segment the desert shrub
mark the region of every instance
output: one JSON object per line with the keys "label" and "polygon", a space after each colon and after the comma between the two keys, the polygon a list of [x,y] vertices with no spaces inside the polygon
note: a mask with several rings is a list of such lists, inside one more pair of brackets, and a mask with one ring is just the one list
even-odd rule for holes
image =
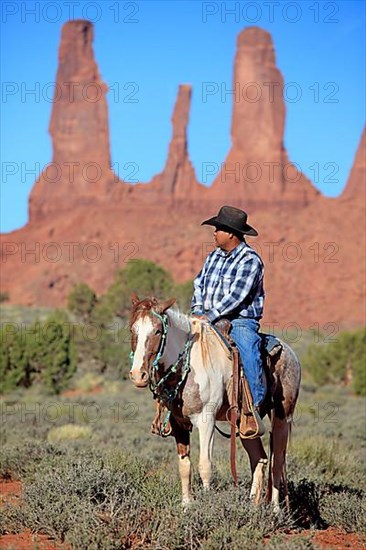
{"label": "desert shrub", "polygon": [[299,535],[290,539],[287,537],[277,535],[272,537],[265,546],[266,550],[319,550],[319,545],[315,544],[310,540],[309,536],[303,536]]}
{"label": "desert shrub", "polygon": [[94,389],[99,387],[103,385],[104,381],[104,377],[100,375],[89,372],[87,372],[77,379],[78,380],[73,381],[73,388],[79,390],[84,393],[87,393]]}
{"label": "desert shrub", "polygon": [[176,284],[173,291],[173,295],[176,297],[178,306],[181,311],[185,312],[189,312],[190,310],[193,293],[194,288],[193,285],[193,281],[189,281],[180,284]]}
{"label": "desert shrub", "polygon": [[72,312],[78,317],[82,319],[86,320],[90,319],[91,314],[97,302],[96,294],[86,283],[82,282],[75,285],[68,295],[68,309]]}
{"label": "desert shrub", "polygon": [[341,439],[337,439],[324,435],[318,434],[292,440],[288,458],[289,471],[292,477],[296,480],[300,477],[306,476],[309,482],[319,483],[324,482],[342,483],[346,484],[350,487],[357,487],[362,484],[365,476],[365,468],[362,459],[362,452],[357,445],[348,444]]}
{"label": "desert shrub", "polygon": [[27,340],[27,355],[32,371],[40,373],[41,379],[46,388],[53,393],[59,393],[66,388],[76,369],[77,360],[75,347],[72,333],[67,315],[61,311],[57,311],[51,314],[43,324],[39,325],[39,329],[30,334]]}
{"label": "desert shrub", "polygon": [[115,548],[127,548],[139,541],[146,548],[208,548],[261,548],[260,542],[263,537],[290,527],[293,521],[285,515],[275,516],[268,506],[252,507],[240,491],[232,487],[222,491],[209,493],[196,489],[196,500],[185,510],[181,507],[179,483],[177,473],[168,471],[162,466],[155,470],[151,460],[141,460],[129,454],[118,451],[104,453],[87,451],[70,452],[65,450],[66,454],[53,463],[39,462],[29,481],[24,482],[22,500],[18,505],[6,510],[2,523],[14,532],[28,528],[35,532],[43,532],[59,541],[70,543],[74,550],[88,548],[104,550]]}
{"label": "desert shrub", "polygon": [[74,424],[65,424],[65,425],[57,427],[52,428],[49,432],[47,438],[49,443],[55,443],[79,439],[89,439],[92,435],[92,429],[88,426],[82,426]]}
{"label": "desert shrub", "polygon": [[239,491],[231,486],[227,489],[219,492],[196,491],[195,500],[183,513],[175,513],[175,521],[176,527],[174,531],[159,530],[156,541],[157,547],[168,548],[184,548],[188,547],[193,549],[236,548],[263,548],[262,542],[263,537],[292,526],[292,519],[284,514],[275,515],[270,506],[260,505],[255,507],[243,496],[242,487]]}
{"label": "desert shrub", "polygon": [[331,384],[347,383],[352,380],[353,389],[357,395],[366,395],[365,353],[366,347],[366,329],[361,329],[356,331],[340,333],[335,341],[325,344],[314,344],[309,347],[308,351],[302,359],[303,368],[311,374],[315,382],[320,385]]}
{"label": "desert shrub", "polygon": [[123,537],[129,537],[140,529],[149,529],[141,519],[143,515],[138,488],[142,472],[135,459],[120,460],[99,457],[95,454],[71,454],[50,469],[43,469],[35,474],[33,482],[24,484],[21,506],[13,507],[7,514],[6,523],[11,524],[13,530],[20,531],[26,527],[37,532],[42,532],[62,542],[66,540],[72,543],[73,548],[98,548],[105,549],[122,547],[121,541]]}
{"label": "desert shrub", "polygon": [[[356,395],[362,396],[366,396],[366,384],[365,349],[365,339],[360,332],[357,338],[359,342],[357,345],[360,350],[356,360],[354,361],[353,366],[353,388]],[[363,348],[363,352],[361,352],[361,348]]]}
{"label": "desert shrub", "polygon": [[9,301],[10,297],[9,293],[6,291],[0,291],[0,303],[5,303],[3,302]]}
{"label": "desert shrub", "polygon": [[21,326],[21,330],[15,325],[11,323],[2,325],[0,335],[1,340],[0,363],[0,391],[6,392],[18,387],[28,387],[35,383],[40,382],[53,393],[58,393],[66,387],[76,369],[76,357],[73,339],[69,326],[67,315],[61,311],[57,311],[48,317],[44,323],[37,321],[27,328]]}
{"label": "desert shrub", "polygon": [[118,269],[115,273],[114,280],[112,284],[109,288],[105,296],[107,301],[111,306],[115,314],[121,317],[127,317],[129,313],[131,304],[130,299],[132,292],[137,292],[140,298],[151,296],[158,298],[166,298],[173,290],[173,282],[171,274],[169,273],[160,266],[149,260],[140,259],[127,262],[126,268]]}
{"label": "desert shrub", "polygon": [[56,447],[44,442],[32,442],[28,441],[20,445],[10,446],[1,446],[0,459],[0,477],[7,479],[13,478],[16,479],[23,479],[33,475],[39,468],[43,462],[43,465],[57,463],[61,457],[65,456],[65,450]]}
{"label": "desert shrub", "polygon": [[6,323],[0,327],[0,391],[1,393],[10,391],[18,386],[22,386],[27,387],[31,385],[32,381],[32,374],[26,347],[26,340],[21,330],[19,330],[19,325],[14,323]]}
{"label": "desert shrub", "polygon": [[322,497],[320,498],[319,505],[320,512],[324,520],[330,525],[334,525],[348,532],[358,532],[365,533],[366,529],[366,494],[362,492],[351,491],[345,487],[335,487],[329,486],[324,488]]}

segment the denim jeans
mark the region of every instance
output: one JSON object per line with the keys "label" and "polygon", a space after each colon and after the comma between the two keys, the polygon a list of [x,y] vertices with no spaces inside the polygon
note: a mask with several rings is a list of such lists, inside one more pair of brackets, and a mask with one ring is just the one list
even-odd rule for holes
{"label": "denim jeans", "polygon": [[238,348],[243,365],[245,375],[252,393],[253,401],[254,406],[258,406],[264,398],[266,389],[263,380],[263,374],[261,352],[261,339],[259,335],[259,321],[249,318],[239,318],[231,321],[232,327],[230,334]]}

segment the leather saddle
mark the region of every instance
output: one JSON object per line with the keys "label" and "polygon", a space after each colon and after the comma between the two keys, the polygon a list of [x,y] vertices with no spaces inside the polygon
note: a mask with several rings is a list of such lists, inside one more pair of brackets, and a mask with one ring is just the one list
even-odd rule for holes
{"label": "leather saddle", "polygon": [[[248,382],[245,377],[240,355],[235,344],[230,335],[231,325],[230,321],[226,319],[220,319],[213,327],[231,352],[233,356],[233,375],[230,380],[227,387],[228,400],[231,406],[237,407],[238,415],[238,424],[243,422],[243,415],[247,415],[251,416],[253,412],[253,405],[251,393]],[[264,333],[259,333],[261,340],[261,353],[263,364],[263,383],[266,389],[265,397],[259,408],[259,413],[262,418],[273,408],[273,401],[272,397],[275,385],[274,372],[274,362],[282,350],[282,344],[275,336]],[[237,385],[233,394],[233,384]],[[234,361],[235,353],[237,356]],[[238,372],[234,372],[236,368]]]}

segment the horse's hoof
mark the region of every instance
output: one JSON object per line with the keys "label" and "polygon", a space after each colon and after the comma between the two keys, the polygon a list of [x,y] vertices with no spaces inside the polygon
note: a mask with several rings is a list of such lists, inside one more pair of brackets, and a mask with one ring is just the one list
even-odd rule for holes
{"label": "horse's hoof", "polygon": [[181,504],[183,509],[183,510],[187,510],[189,508],[193,501],[193,499],[183,499]]}
{"label": "horse's hoof", "polygon": [[150,429],[151,433],[155,435],[159,435],[159,431],[155,425],[153,424],[152,424]]}

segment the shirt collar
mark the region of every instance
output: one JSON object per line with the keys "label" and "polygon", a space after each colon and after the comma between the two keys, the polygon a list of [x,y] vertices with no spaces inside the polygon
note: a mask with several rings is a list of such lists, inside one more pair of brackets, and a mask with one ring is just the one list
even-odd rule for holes
{"label": "shirt collar", "polygon": [[238,244],[234,249],[229,252],[227,252],[219,248],[217,248],[217,254],[223,257],[229,257],[233,258],[235,257],[245,249],[249,248],[248,247],[247,243],[243,241]]}

